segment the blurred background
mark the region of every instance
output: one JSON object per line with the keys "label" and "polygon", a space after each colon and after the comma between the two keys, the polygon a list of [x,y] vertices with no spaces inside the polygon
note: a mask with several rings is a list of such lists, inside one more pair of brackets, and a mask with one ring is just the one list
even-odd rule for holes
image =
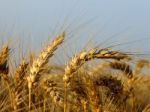
{"label": "blurred background", "polygon": [[86,47],[98,46],[103,47],[115,46],[114,49],[123,50],[136,53],[143,54],[149,54],[150,48],[150,30],[150,1],[148,0],[112,0],[0,0],[0,44],[2,44],[5,42],[10,42],[15,50],[19,47],[25,50],[22,52],[28,52],[27,49],[30,48],[30,50],[39,51],[39,47],[40,48],[44,46],[57,35],[63,32],[67,33],[66,34],[66,39],[65,43],[60,50],[64,52],[65,55],[72,55],[69,53],[74,53]]}

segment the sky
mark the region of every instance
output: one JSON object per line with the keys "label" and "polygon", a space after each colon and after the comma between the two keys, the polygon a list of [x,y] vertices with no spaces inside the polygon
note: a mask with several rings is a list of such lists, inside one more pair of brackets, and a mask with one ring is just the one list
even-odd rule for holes
{"label": "sky", "polygon": [[15,44],[21,42],[17,40],[21,38],[22,42],[27,47],[29,43],[34,49],[40,46],[48,42],[46,41],[53,39],[57,35],[62,32],[66,32],[66,40],[71,46],[67,48],[68,44],[64,45],[64,47],[72,50],[76,49],[80,49],[86,46],[103,45],[106,47],[108,46],[115,45],[123,43],[128,43],[118,46],[117,45],[118,49],[128,49],[128,51],[133,50],[136,52],[140,52],[144,53],[150,50],[150,44],[149,46],[150,38],[150,0],[0,0],[0,42],[2,41],[9,40],[9,38],[14,39],[13,43]]}

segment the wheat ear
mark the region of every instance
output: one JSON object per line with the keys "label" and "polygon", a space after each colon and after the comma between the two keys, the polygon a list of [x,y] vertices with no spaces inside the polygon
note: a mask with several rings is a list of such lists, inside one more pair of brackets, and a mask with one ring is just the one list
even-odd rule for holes
{"label": "wheat ear", "polygon": [[126,54],[120,52],[114,51],[110,51],[107,49],[103,49],[99,50],[95,49],[92,49],[88,51],[84,51],[79,54],[80,55],[75,55],[70,61],[65,68],[65,73],[63,78],[64,82],[66,82],[68,85],[69,83],[70,78],[74,75],[72,74],[78,70],[78,68],[79,68],[85,63],[88,61],[92,60],[93,59],[112,59],[119,60],[126,59],[130,59],[130,57]]}
{"label": "wheat ear", "polygon": [[102,49],[98,50],[96,49],[92,49],[88,51],[84,51],[79,54],[80,55],[75,55],[67,65],[65,68],[65,73],[63,78],[64,82],[65,93],[64,108],[64,112],[68,111],[67,110],[67,87],[69,84],[74,72],[76,72],[82,65],[88,61],[92,60],[93,59],[112,59],[119,60],[126,59],[130,59],[130,58],[127,54],[116,51],[111,51],[107,49]]}
{"label": "wheat ear", "polygon": [[63,33],[59,35],[43,50],[37,59],[33,60],[33,62],[29,69],[29,75],[27,77],[28,84],[29,94],[29,111],[31,107],[31,90],[32,86],[35,81],[36,79],[37,81],[40,76],[37,76],[40,71],[41,67],[48,62],[48,59],[52,56],[54,51],[57,49],[58,45],[59,45],[63,42],[65,35],[65,33]]}

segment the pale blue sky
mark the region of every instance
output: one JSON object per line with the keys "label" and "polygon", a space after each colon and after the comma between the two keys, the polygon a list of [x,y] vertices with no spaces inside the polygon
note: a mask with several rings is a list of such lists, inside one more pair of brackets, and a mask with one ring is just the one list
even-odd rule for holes
{"label": "pale blue sky", "polygon": [[[134,44],[133,43],[128,46],[124,46],[129,49],[133,49],[136,51],[141,51],[141,49],[146,51],[150,51],[150,44],[149,46],[150,38],[150,0],[0,0],[0,33],[3,40],[7,37],[12,36],[12,38],[22,37],[25,43],[32,43],[32,45],[36,46],[43,43],[56,34],[66,30],[68,38],[75,37],[69,40],[72,45],[71,49],[82,47],[92,38],[93,43],[97,43],[107,42],[106,43],[105,46],[118,43],[136,40],[144,39],[146,41],[140,41]],[[113,37],[113,38],[106,42],[106,39]],[[144,38],[149,38],[147,40]]]}

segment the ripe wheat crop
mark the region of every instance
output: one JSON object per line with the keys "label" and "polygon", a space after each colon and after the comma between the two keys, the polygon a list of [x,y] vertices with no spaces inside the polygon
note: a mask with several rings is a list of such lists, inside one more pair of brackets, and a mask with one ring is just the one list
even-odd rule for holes
{"label": "ripe wheat crop", "polygon": [[[149,60],[144,59],[134,60],[134,55],[128,54],[122,51],[122,52],[116,50],[96,47],[89,50],[85,49],[81,49],[81,52],[74,54],[67,62],[62,65],[56,65],[49,62],[50,58],[55,56],[55,51],[60,48],[63,44],[67,35],[66,36],[64,31],[63,33],[58,35],[53,41],[49,42],[47,46],[42,50],[40,54],[34,57],[31,56],[30,59],[22,58],[16,68],[11,71],[11,66],[13,66],[9,63],[11,56],[11,47],[7,44],[0,48],[0,112],[66,112],[150,112],[150,78],[149,74],[150,64]],[[94,60],[102,60],[97,63],[93,64],[92,68],[87,65]]]}

